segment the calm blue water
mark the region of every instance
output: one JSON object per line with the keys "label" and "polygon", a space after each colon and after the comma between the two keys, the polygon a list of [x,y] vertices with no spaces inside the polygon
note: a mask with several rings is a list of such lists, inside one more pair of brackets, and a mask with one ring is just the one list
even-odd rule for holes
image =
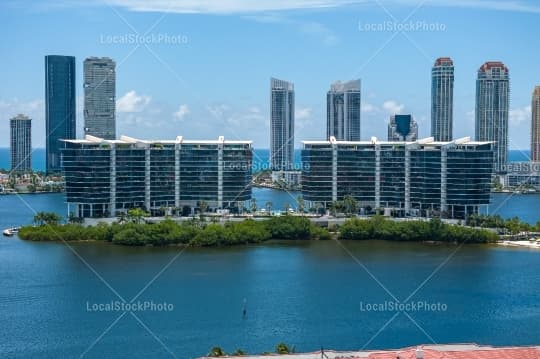
{"label": "calm blue water", "polygon": [[[130,314],[125,315],[89,350],[90,346],[122,313],[88,311],[88,307],[118,299],[97,276],[96,272],[121,296],[129,301],[180,252],[178,248],[133,248],[94,243],[80,244],[36,243],[0,238],[0,358],[47,358],[78,357],[86,351],[85,358],[123,357],[138,358],[171,356],[154,338],[153,334],[179,358],[193,358],[207,353],[212,346],[219,345],[230,351],[239,347],[257,353],[273,349],[281,340],[296,346],[297,351],[312,351],[321,348],[358,349],[364,346],[396,312],[362,312],[368,304],[382,304],[393,299],[337,242],[278,243],[256,246],[213,249],[189,249],[179,256],[139,297],[140,301],[173,304],[172,312],[145,311],[136,313],[152,335]],[[497,345],[537,345],[540,328],[540,251],[474,245],[456,246],[377,242],[349,243],[342,244],[400,301],[409,296],[447,258],[452,257],[413,297],[413,301],[447,306],[445,311],[411,311],[410,315],[435,342],[472,342]],[[50,210],[66,214],[63,194],[40,195],[0,196],[0,228],[32,222],[33,210]],[[404,314],[400,314],[366,347],[371,348],[395,348],[431,342],[429,338]],[[504,216],[527,215],[528,220],[535,221],[540,207],[540,196],[532,195],[495,195],[494,205],[507,201],[500,211]],[[282,201],[293,202],[286,193],[254,189],[254,195],[260,203],[270,199],[276,208]],[[248,317],[241,318],[245,300]]]}

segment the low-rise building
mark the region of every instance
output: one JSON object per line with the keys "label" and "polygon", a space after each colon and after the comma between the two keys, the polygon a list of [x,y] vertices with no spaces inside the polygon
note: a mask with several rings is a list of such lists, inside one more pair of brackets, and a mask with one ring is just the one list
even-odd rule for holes
{"label": "low-rise building", "polygon": [[171,140],[147,141],[124,136],[117,140],[107,140],[87,135],[84,140],[64,140],[63,164],[68,211],[79,217],[110,217],[133,208],[142,208],[152,213],[161,213],[173,208],[179,211],[191,213],[197,207],[209,210],[243,207],[251,198],[252,160],[252,145],[250,141],[226,141],[220,136],[218,140],[202,141],[185,140],[181,137]]}
{"label": "low-rise building", "polygon": [[438,216],[450,218],[465,218],[468,214],[478,213],[480,206],[489,204],[493,164],[493,143],[471,141],[469,137],[447,142],[437,142],[430,138],[411,142],[395,141],[378,141],[375,137],[368,141],[337,141],[332,137],[327,141],[304,141],[302,153],[302,195],[308,206],[322,206],[327,208],[334,202],[351,196],[358,201],[361,212],[368,214],[379,210],[398,216]]}
{"label": "low-rise building", "polygon": [[505,187],[511,188],[515,188],[532,189],[540,190],[540,162],[509,162],[506,167],[506,174],[504,177],[504,183]]}

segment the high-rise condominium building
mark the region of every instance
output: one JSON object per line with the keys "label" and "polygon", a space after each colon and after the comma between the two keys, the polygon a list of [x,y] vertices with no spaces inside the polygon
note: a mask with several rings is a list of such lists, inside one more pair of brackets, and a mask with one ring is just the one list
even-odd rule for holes
{"label": "high-rise condominium building", "polygon": [[186,214],[193,213],[194,208],[201,208],[203,202],[211,209],[229,209],[233,210],[247,206],[251,198],[252,162],[252,146],[250,141],[227,141],[222,137],[216,140],[204,141],[192,141],[184,139],[180,136],[173,140],[150,141],[121,136],[119,140],[107,140],[87,135],[84,140],[64,140],[64,170],[66,194],[69,210],[79,217],[115,217],[117,212],[125,212],[131,208],[143,208],[155,215],[165,210],[180,209]]}
{"label": "high-rise condominium building", "polygon": [[47,173],[57,173],[61,172],[61,144],[59,140],[64,139],[74,139],[76,136],[76,118],[75,57],[71,56],[49,55],[45,57],[45,89],[46,145],[46,167]]}
{"label": "high-rise condominium building", "polygon": [[10,119],[10,146],[11,168],[11,172],[27,172],[32,169],[31,164],[31,119],[23,114],[20,114]]}
{"label": "high-rise condominium building", "polygon": [[493,164],[492,142],[475,142],[466,137],[449,142],[435,142],[431,137],[413,142],[393,141],[378,141],[375,137],[368,141],[338,141],[331,137],[329,141],[304,141],[302,153],[302,194],[307,206],[328,208],[336,201],[342,200],[347,196],[351,196],[357,200],[361,213],[369,214],[383,208],[387,214],[431,216],[436,215],[452,218],[465,218],[472,213],[479,213],[480,206],[489,205]]}
{"label": "high-rise condominium building", "polygon": [[112,59],[105,57],[100,58],[96,57],[91,57],[84,60],[84,128],[85,134],[107,139],[115,139],[116,135],[115,107],[116,85],[115,63]]}
{"label": "high-rise condominium building", "polygon": [[532,161],[536,162],[540,162],[540,86],[536,86],[533,93],[532,100],[532,117],[531,140],[531,157]]}
{"label": "high-rise condominium building", "polygon": [[359,141],[361,132],[361,82],[359,79],[343,83],[339,81],[332,84],[327,94],[327,138],[334,136],[337,140],[354,141]]}
{"label": "high-rise condominium building", "polygon": [[453,101],[454,79],[454,68],[453,61],[448,57],[441,57],[436,60],[432,70],[431,106],[431,136],[437,141],[451,141],[453,137]]}
{"label": "high-rise condominium building", "polygon": [[507,162],[508,150],[508,127],[509,105],[510,86],[509,79],[509,69],[501,62],[487,62],[479,68],[476,84],[475,132],[477,141],[495,141],[495,146],[494,169],[496,173],[504,173]]}
{"label": "high-rise condominium building", "polygon": [[388,141],[416,141],[418,137],[418,128],[417,124],[412,115],[408,114],[406,115],[395,115],[391,116],[390,121],[388,127]]}
{"label": "high-rise condominium building", "polygon": [[294,85],[286,81],[271,78],[271,101],[270,106],[271,110],[270,143],[270,161],[271,169],[276,171],[289,170],[293,169],[294,161],[294,114],[295,110],[294,91]]}

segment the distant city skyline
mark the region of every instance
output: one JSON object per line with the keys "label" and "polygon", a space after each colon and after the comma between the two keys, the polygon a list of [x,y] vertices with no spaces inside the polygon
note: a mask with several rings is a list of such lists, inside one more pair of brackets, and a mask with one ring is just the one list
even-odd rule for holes
{"label": "distant city skyline", "polygon": [[[45,107],[42,58],[47,53],[76,56],[77,137],[84,134],[83,60],[89,56],[110,57],[117,62],[117,84],[116,115],[118,132],[142,138],[173,138],[177,135],[203,139],[223,134],[228,138],[251,138],[256,148],[269,148],[269,126],[268,77],[275,76],[294,82],[296,87],[296,149],[302,139],[318,139],[326,137],[326,94],[329,84],[338,79],[362,78],[362,140],[368,140],[372,135],[384,139],[389,118],[392,113],[413,113],[419,126],[419,138],[431,135],[431,69],[437,57],[450,56],[455,67],[454,107],[454,138],[474,135],[475,77],[479,64],[494,60],[503,61],[512,71],[512,87],[509,116],[509,148],[530,149],[531,91],[540,81],[530,71],[540,59],[540,52],[533,45],[540,26],[537,20],[537,3],[533,1],[500,1],[495,4],[482,1],[465,6],[447,1],[442,4],[381,0],[382,4],[395,19],[373,1],[368,4],[329,1],[330,7],[316,9],[301,2],[275,3],[270,10],[260,3],[235,2],[235,7],[227,1],[221,2],[222,11],[205,1],[199,4],[198,13],[187,13],[188,4],[172,1],[170,11],[151,2],[145,8],[137,7],[132,1],[87,3],[67,1],[59,5],[24,1],[4,2],[0,5],[0,18],[5,30],[5,39],[0,45],[4,64],[0,73],[6,84],[0,91],[0,105],[5,121],[0,122],[0,147],[9,147],[8,119],[22,112],[33,118],[34,147],[45,147]],[[401,21],[410,15],[409,21],[437,25],[435,30],[413,29],[395,33],[389,28],[378,29],[375,25]],[[491,38],[496,34],[499,43],[512,43],[511,48],[476,39]],[[276,55],[281,53],[286,60],[277,61]],[[31,27],[19,21],[24,17]]]}

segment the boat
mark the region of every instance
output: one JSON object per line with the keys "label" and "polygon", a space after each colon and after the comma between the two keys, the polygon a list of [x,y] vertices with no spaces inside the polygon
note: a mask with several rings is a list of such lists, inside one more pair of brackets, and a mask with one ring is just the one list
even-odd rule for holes
{"label": "boat", "polygon": [[20,228],[21,227],[10,227],[12,228],[8,228],[3,231],[3,235],[6,236],[10,237],[18,233]]}

